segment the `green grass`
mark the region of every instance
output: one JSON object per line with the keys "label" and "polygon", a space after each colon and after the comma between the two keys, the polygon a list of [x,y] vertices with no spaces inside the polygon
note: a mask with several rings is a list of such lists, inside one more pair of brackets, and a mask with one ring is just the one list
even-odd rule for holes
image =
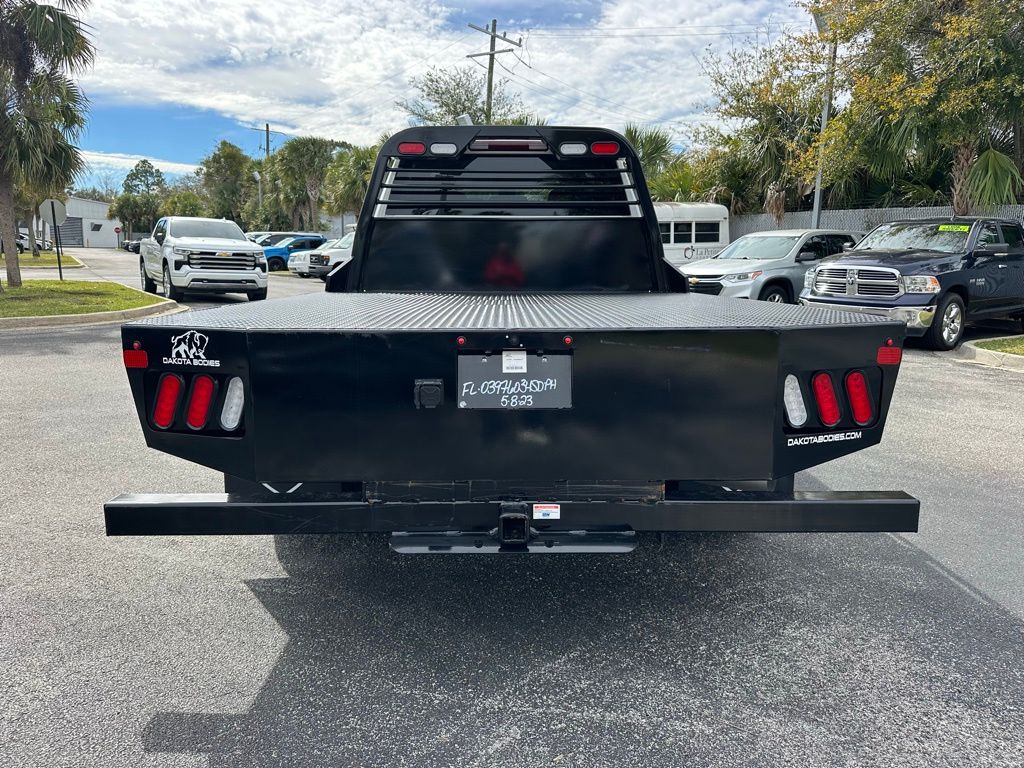
{"label": "green grass", "polygon": [[[19,256],[19,264],[22,268],[41,267],[57,267],[57,260],[55,252],[51,251],[41,251],[38,258],[34,257],[27,251]],[[78,260],[67,254],[61,256],[61,264],[65,267],[78,267],[82,265]]]}
{"label": "green grass", "polygon": [[987,341],[981,341],[976,344],[978,347],[993,351],[1024,355],[1024,336]]}
{"label": "green grass", "polygon": [[3,291],[0,295],[0,317],[21,317],[62,315],[122,310],[146,306],[159,302],[161,297],[142,293],[115,283],[101,282],[42,280],[24,280],[22,287],[10,289],[5,282]]}

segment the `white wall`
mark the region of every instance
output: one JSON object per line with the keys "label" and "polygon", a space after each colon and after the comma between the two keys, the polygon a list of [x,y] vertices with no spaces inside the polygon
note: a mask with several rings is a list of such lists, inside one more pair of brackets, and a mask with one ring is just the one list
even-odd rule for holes
{"label": "white wall", "polygon": [[[124,229],[119,219],[106,219],[111,204],[103,202],[85,199],[71,196],[66,200],[67,216],[82,218],[82,240],[85,247],[97,247],[116,248],[119,242],[124,236]],[[120,236],[113,230],[117,227],[121,227],[123,232]]]}

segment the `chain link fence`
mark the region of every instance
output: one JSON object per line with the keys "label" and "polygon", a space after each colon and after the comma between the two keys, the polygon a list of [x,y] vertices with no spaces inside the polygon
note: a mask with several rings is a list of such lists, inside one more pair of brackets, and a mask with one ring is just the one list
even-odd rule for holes
{"label": "chain link fence", "polygon": [[[821,227],[824,228],[867,232],[882,223],[899,220],[935,217],[952,217],[952,208],[948,206],[931,207],[913,207],[825,210],[821,211]],[[775,218],[768,214],[743,215],[732,217],[730,224],[730,235],[732,240],[749,233],[777,229],[810,229],[812,211],[800,211],[786,213],[781,223],[776,223]],[[1024,205],[1009,205],[996,207],[979,214],[1011,218],[1019,221],[1024,219]]]}

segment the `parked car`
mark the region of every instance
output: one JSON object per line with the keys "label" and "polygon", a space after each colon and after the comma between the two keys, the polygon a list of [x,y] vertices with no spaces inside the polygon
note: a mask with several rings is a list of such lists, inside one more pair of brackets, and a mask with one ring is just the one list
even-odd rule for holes
{"label": "parked car", "polygon": [[309,265],[310,273],[325,281],[329,272],[339,264],[348,262],[352,256],[352,247],[355,236],[353,231],[341,238],[325,242],[321,247],[309,252]]}
{"label": "parked car", "polygon": [[[541,126],[430,126],[403,130],[384,142],[372,171],[351,260],[328,275],[325,292],[274,301],[274,308],[237,305],[130,322],[122,327],[123,358],[141,428],[150,447],[225,473],[224,494],[127,494],[104,505],[107,535],[380,533],[401,553],[629,552],[642,531],[916,531],[920,502],[901,492],[795,491],[793,473],[877,444],[881,440],[901,361],[904,325],[886,318],[720,299],[688,293],[686,284],[664,259],[655,217],[638,156],[622,136],[603,129]],[[479,181],[484,176],[517,181],[498,195]]]}
{"label": "parked car", "polygon": [[287,269],[290,256],[297,251],[311,250],[320,246],[327,239],[323,236],[318,234],[306,234],[283,238],[274,245],[263,247],[264,253],[271,271],[278,271]]}
{"label": "parked car", "polygon": [[229,220],[174,216],[159,218],[150,237],[141,240],[140,274],[143,290],[155,294],[158,280],[162,283],[164,294],[169,299],[180,299],[184,291],[198,291],[218,293],[245,293],[250,301],[265,299],[267,294],[267,262],[260,247],[246,239],[238,225]]}
{"label": "parked car", "polygon": [[258,242],[262,238],[272,233],[269,231],[258,231],[256,232],[246,232],[245,235],[247,239],[254,242]]}
{"label": "parked car", "polygon": [[275,231],[261,234],[253,241],[264,247],[275,245],[287,238],[302,236],[316,236],[319,234],[314,232],[280,231]]}
{"label": "parked car", "polygon": [[785,230],[758,232],[742,236],[711,258],[674,266],[685,276],[694,292],[737,298],[757,299],[776,303],[795,303],[803,287],[805,271],[815,262],[853,245],[863,237],[863,232],[819,229],[815,230]]}
{"label": "parked car", "polygon": [[141,252],[140,251],[141,238],[136,238],[138,239],[126,240],[124,243],[124,249],[137,254]]}
{"label": "parked car", "polygon": [[887,223],[875,228],[852,250],[822,262],[807,273],[800,303],[893,318],[906,323],[909,335],[922,337],[929,347],[940,350],[953,349],[962,339],[965,322],[983,317],[1008,316],[1020,319],[1024,314],[1024,231],[1017,220],[994,218],[957,217],[946,219],[925,219]]}

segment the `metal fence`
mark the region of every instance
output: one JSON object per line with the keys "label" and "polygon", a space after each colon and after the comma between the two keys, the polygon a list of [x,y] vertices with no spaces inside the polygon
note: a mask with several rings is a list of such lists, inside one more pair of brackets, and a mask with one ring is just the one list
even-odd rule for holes
{"label": "metal fence", "polygon": [[[836,210],[823,210],[821,214],[821,227],[867,232],[883,222],[926,217],[952,217],[952,208],[948,206],[928,207],[872,208]],[[788,212],[778,224],[770,214],[759,214],[735,216],[730,220],[730,235],[732,240],[749,233],[777,229],[805,229],[810,227],[812,211]],[[1024,219],[1024,205],[1006,205],[987,210],[982,214],[1012,218],[1018,220]]]}

